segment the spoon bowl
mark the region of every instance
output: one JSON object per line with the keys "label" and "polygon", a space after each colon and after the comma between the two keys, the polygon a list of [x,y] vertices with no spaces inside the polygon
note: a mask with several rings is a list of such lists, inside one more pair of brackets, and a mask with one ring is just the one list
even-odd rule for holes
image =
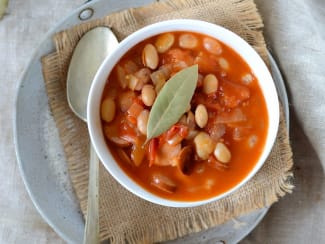
{"label": "spoon bowl", "polygon": [[87,120],[87,100],[92,81],[99,67],[108,54],[115,48],[118,42],[114,34],[106,27],[96,27],[85,34],[78,43],[73,53],[70,63],[67,78],[67,97],[69,105],[72,110],[78,117],[86,122]]}

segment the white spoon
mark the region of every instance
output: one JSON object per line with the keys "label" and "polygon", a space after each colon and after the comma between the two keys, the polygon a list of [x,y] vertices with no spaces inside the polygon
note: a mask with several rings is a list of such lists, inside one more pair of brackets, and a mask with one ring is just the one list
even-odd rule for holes
{"label": "white spoon", "polygon": [[[73,112],[81,119],[87,123],[87,100],[91,84],[98,68],[107,55],[117,46],[118,42],[115,36],[108,27],[96,27],[85,34],[78,43],[73,53],[69,67],[67,81],[67,97],[69,105]],[[88,192],[87,213],[85,227],[83,244],[94,244],[99,243],[99,228],[98,185],[98,172],[99,160],[91,144],[90,149],[89,172]]]}

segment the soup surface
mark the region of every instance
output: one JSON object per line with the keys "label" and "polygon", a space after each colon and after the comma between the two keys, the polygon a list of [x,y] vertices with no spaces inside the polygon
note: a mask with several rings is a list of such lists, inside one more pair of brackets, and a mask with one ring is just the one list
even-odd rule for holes
{"label": "soup surface", "polygon": [[[122,169],[138,184],[149,191],[164,198],[181,201],[195,201],[202,200],[216,196],[229,190],[245,178],[256,164],[265,144],[268,125],[268,117],[265,101],[257,80],[250,68],[236,52],[221,42],[208,36],[190,32],[172,32],[159,35],[146,40],[135,46],[125,54],[114,68],[109,77],[102,98],[101,110],[102,126],[107,142],[107,146]],[[152,107],[164,86],[175,74],[192,65],[198,65],[198,77],[194,94],[184,113],[175,124],[158,136],[146,142],[148,120]]]}

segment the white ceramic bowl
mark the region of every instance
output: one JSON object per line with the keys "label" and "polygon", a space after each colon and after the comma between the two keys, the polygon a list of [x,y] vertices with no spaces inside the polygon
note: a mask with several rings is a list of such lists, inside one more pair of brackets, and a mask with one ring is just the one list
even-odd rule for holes
{"label": "white ceramic bowl", "polygon": [[[265,161],[271,150],[275,140],[278,128],[279,120],[279,108],[277,92],[273,81],[268,69],[260,57],[250,45],[237,35],[230,31],[214,24],[196,20],[191,20],[180,19],[176,20],[165,21],[147,26],[137,31],[124,39],[112,53],[104,60],[97,73],[92,84],[88,101],[88,125],[91,141],[99,158],[111,175],[123,186],[131,192],[140,197],[154,203],[166,206],[175,207],[192,207],[208,203],[222,198],[234,192],[252,178],[261,167]],[[102,93],[109,75],[114,66],[129,49],[144,40],[148,38],[164,32],[169,32],[171,31],[188,31],[200,33],[216,38],[229,46],[237,52],[246,62],[250,67],[258,80],[266,101],[269,119],[269,124],[266,142],[263,152],[252,171],[238,184],[227,192],[207,200],[188,202],[177,201],[165,199],[151,193],[140,186],[129,177],[119,166],[112,156],[107,146],[101,126],[100,113],[100,106]]]}

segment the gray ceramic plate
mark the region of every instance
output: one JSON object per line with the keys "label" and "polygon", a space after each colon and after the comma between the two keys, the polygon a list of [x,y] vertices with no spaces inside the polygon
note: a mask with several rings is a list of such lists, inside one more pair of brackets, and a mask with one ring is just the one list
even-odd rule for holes
{"label": "gray ceramic plate", "polygon": [[[151,0],[131,1],[96,0],[86,4],[74,12],[49,32],[42,43],[36,51],[27,68],[20,83],[16,101],[15,126],[15,143],[17,156],[22,177],[25,183],[28,192],[36,208],[48,224],[65,240],[70,243],[81,243],[83,235],[84,222],[68,176],[66,164],[54,121],[49,110],[41,69],[40,57],[53,51],[54,49],[51,38],[54,33],[80,23],[87,20],[101,17],[111,12],[152,2]],[[224,224],[200,233],[183,238],[169,243],[237,243],[242,239],[256,226],[269,209],[265,208],[256,211],[248,215],[233,219]],[[287,97],[282,77],[271,55],[272,70],[281,101],[285,108],[286,116],[288,122],[289,114]]]}

